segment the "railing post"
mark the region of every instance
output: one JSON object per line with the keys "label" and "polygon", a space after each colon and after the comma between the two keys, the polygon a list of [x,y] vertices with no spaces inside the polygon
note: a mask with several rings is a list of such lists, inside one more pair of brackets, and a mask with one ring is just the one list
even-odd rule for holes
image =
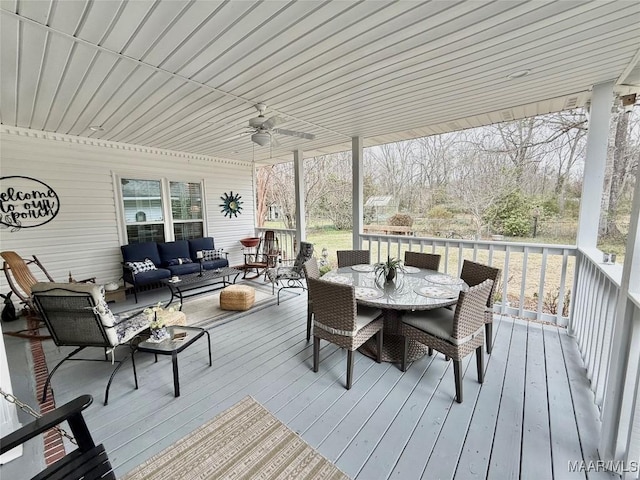
{"label": "railing post", "polygon": [[362,137],[352,137],[352,216],[353,220],[352,235],[352,244],[354,249],[360,249],[362,244],[361,235],[363,231],[363,153],[363,141]]}
{"label": "railing post", "polygon": [[604,459],[625,460],[639,460],[629,458],[629,454],[633,451],[637,454],[640,447],[638,437],[640,433],[640,412],[636,411],[639,403],[638,380],[640,376],[638,361],[640,354],[640,316],[631,299],[631,295],[640,296],[640,181],[636,181],[630,219],[630,223],[616,313],[613,326],[613,337],[602,419],[603,423],[600,446],[600,454]]}
{"label": "railing post", "polygon": [[[298,242],[306,240],[306,209],[305,202],[304,167],[303,151],[299,149],[294,151],[294,171],[295,189],[296,221],[296,238]],[[295,252],[292,253],[295,257]]]}

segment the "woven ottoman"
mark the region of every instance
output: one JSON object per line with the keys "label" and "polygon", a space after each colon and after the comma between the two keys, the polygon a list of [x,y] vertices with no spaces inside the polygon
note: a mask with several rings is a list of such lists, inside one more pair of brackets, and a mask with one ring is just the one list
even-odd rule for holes
{"label": "woven ottoman", "polygon": [[220,309],[227,310],[244,311],[249,309],[253,306],[255,299],[255,290],[253,287],[246,285],[230,285],[222,290],[220,294]]}
{"label": "woven ottoman", "polygon": [[172,326],[170,325],[179,326],[186,326],[187,324],[186,319],[186,315],[181,311],[175,311],[173,312],[165,312],[162,317],[164,321],[165,326]]}

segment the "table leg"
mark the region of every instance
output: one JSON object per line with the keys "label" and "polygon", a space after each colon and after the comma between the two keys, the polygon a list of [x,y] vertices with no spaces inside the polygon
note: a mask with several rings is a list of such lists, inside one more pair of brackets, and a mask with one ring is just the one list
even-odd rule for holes
{"label": "table leg", "polygon": [[135,389],[138,389],[138,384],[136,368],[135,361],[135,356],[136,350],[134,349],[133,348],[131,357],[132,361],[132,364],[134,376],[135,385]]}
{"label": "table leg", "polygon": [[212,353],[211,348],[210,335],[208,331],[206,330],[204,330],[204,334],[205,333],[207,337],[208,345],[209,363],[211,367],[212,365]]}
{"label": "table leg", "polygon": [[180,394],[179,379],[178,364],[177,353],[174,351],[172,354],[173,373],[174,387],[174,396],[179,398]]}
{"label": "table leg", "polygon": [[[402,359],[402,346],[405,338],[400,333],[400,325],[402,312],[395,310],[383,309],[384,322],[383,335],[382,362],[401,363]],[[409,340],[407,348],[407,361],[411,362],[423,357],[427,354],[428,347],[415,341]],[[377,360],[377,344],[375,335],[362,345],[358,350],[365,355]]]}

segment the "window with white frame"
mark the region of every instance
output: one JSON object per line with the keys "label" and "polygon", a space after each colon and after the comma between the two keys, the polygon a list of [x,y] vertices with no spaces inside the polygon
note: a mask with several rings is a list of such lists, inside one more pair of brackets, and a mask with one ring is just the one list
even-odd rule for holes
{"label": "window with white frame", "polygon": [[191,182],[177,182],[165,180],[154,180],[121,178],[120,183],[123,205],[125,229],[127,243],[132,244],[150,241],[160,242],[204,237],[203,187],[201,183]]}

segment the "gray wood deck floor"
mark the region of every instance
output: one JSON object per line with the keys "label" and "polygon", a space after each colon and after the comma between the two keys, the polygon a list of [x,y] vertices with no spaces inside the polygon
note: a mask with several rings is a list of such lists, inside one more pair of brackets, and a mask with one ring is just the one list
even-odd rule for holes
{"label": "gray wood deck floor", "polygon": [[[140,390],[135,390],[130,362],[115,377],[107,407],[102,402],[110,365],[91,362],[65,362],[52,379],[58,406],[82,393],[91,393],[95,400],[85,415],[95,440],[104,444],[118,477],[157,453],[249,394],[353,479],[412,479],[611,478],[605,474],[569,472],[569,462],[596,460],[599,424],[576,344],[563,329],[497,316],[494,328],[495,346],[492,355],[486,357],[486,373],[484,385],[477,384],[473,355],[464,363],[464,404],[455,404],[452,365],[441,355],[427,356],[413,363],[404,375],[395,364],[378,364],[363,355],[356,354],[354,385],[350,391],[345,390],[346,352],[322,342],[320,372],[312,373],[312,342],[305,342],[306,299],[304,295],[256,312],[246,314],[212,329],[213,367],[209,367],[205,340],[200,340],[179,355],[181,397],[174,398],[170,357],[160,357],[157,364],[149,354],[136,355]],[[45,341],[45,351],[50,369],[69,350]]]}

